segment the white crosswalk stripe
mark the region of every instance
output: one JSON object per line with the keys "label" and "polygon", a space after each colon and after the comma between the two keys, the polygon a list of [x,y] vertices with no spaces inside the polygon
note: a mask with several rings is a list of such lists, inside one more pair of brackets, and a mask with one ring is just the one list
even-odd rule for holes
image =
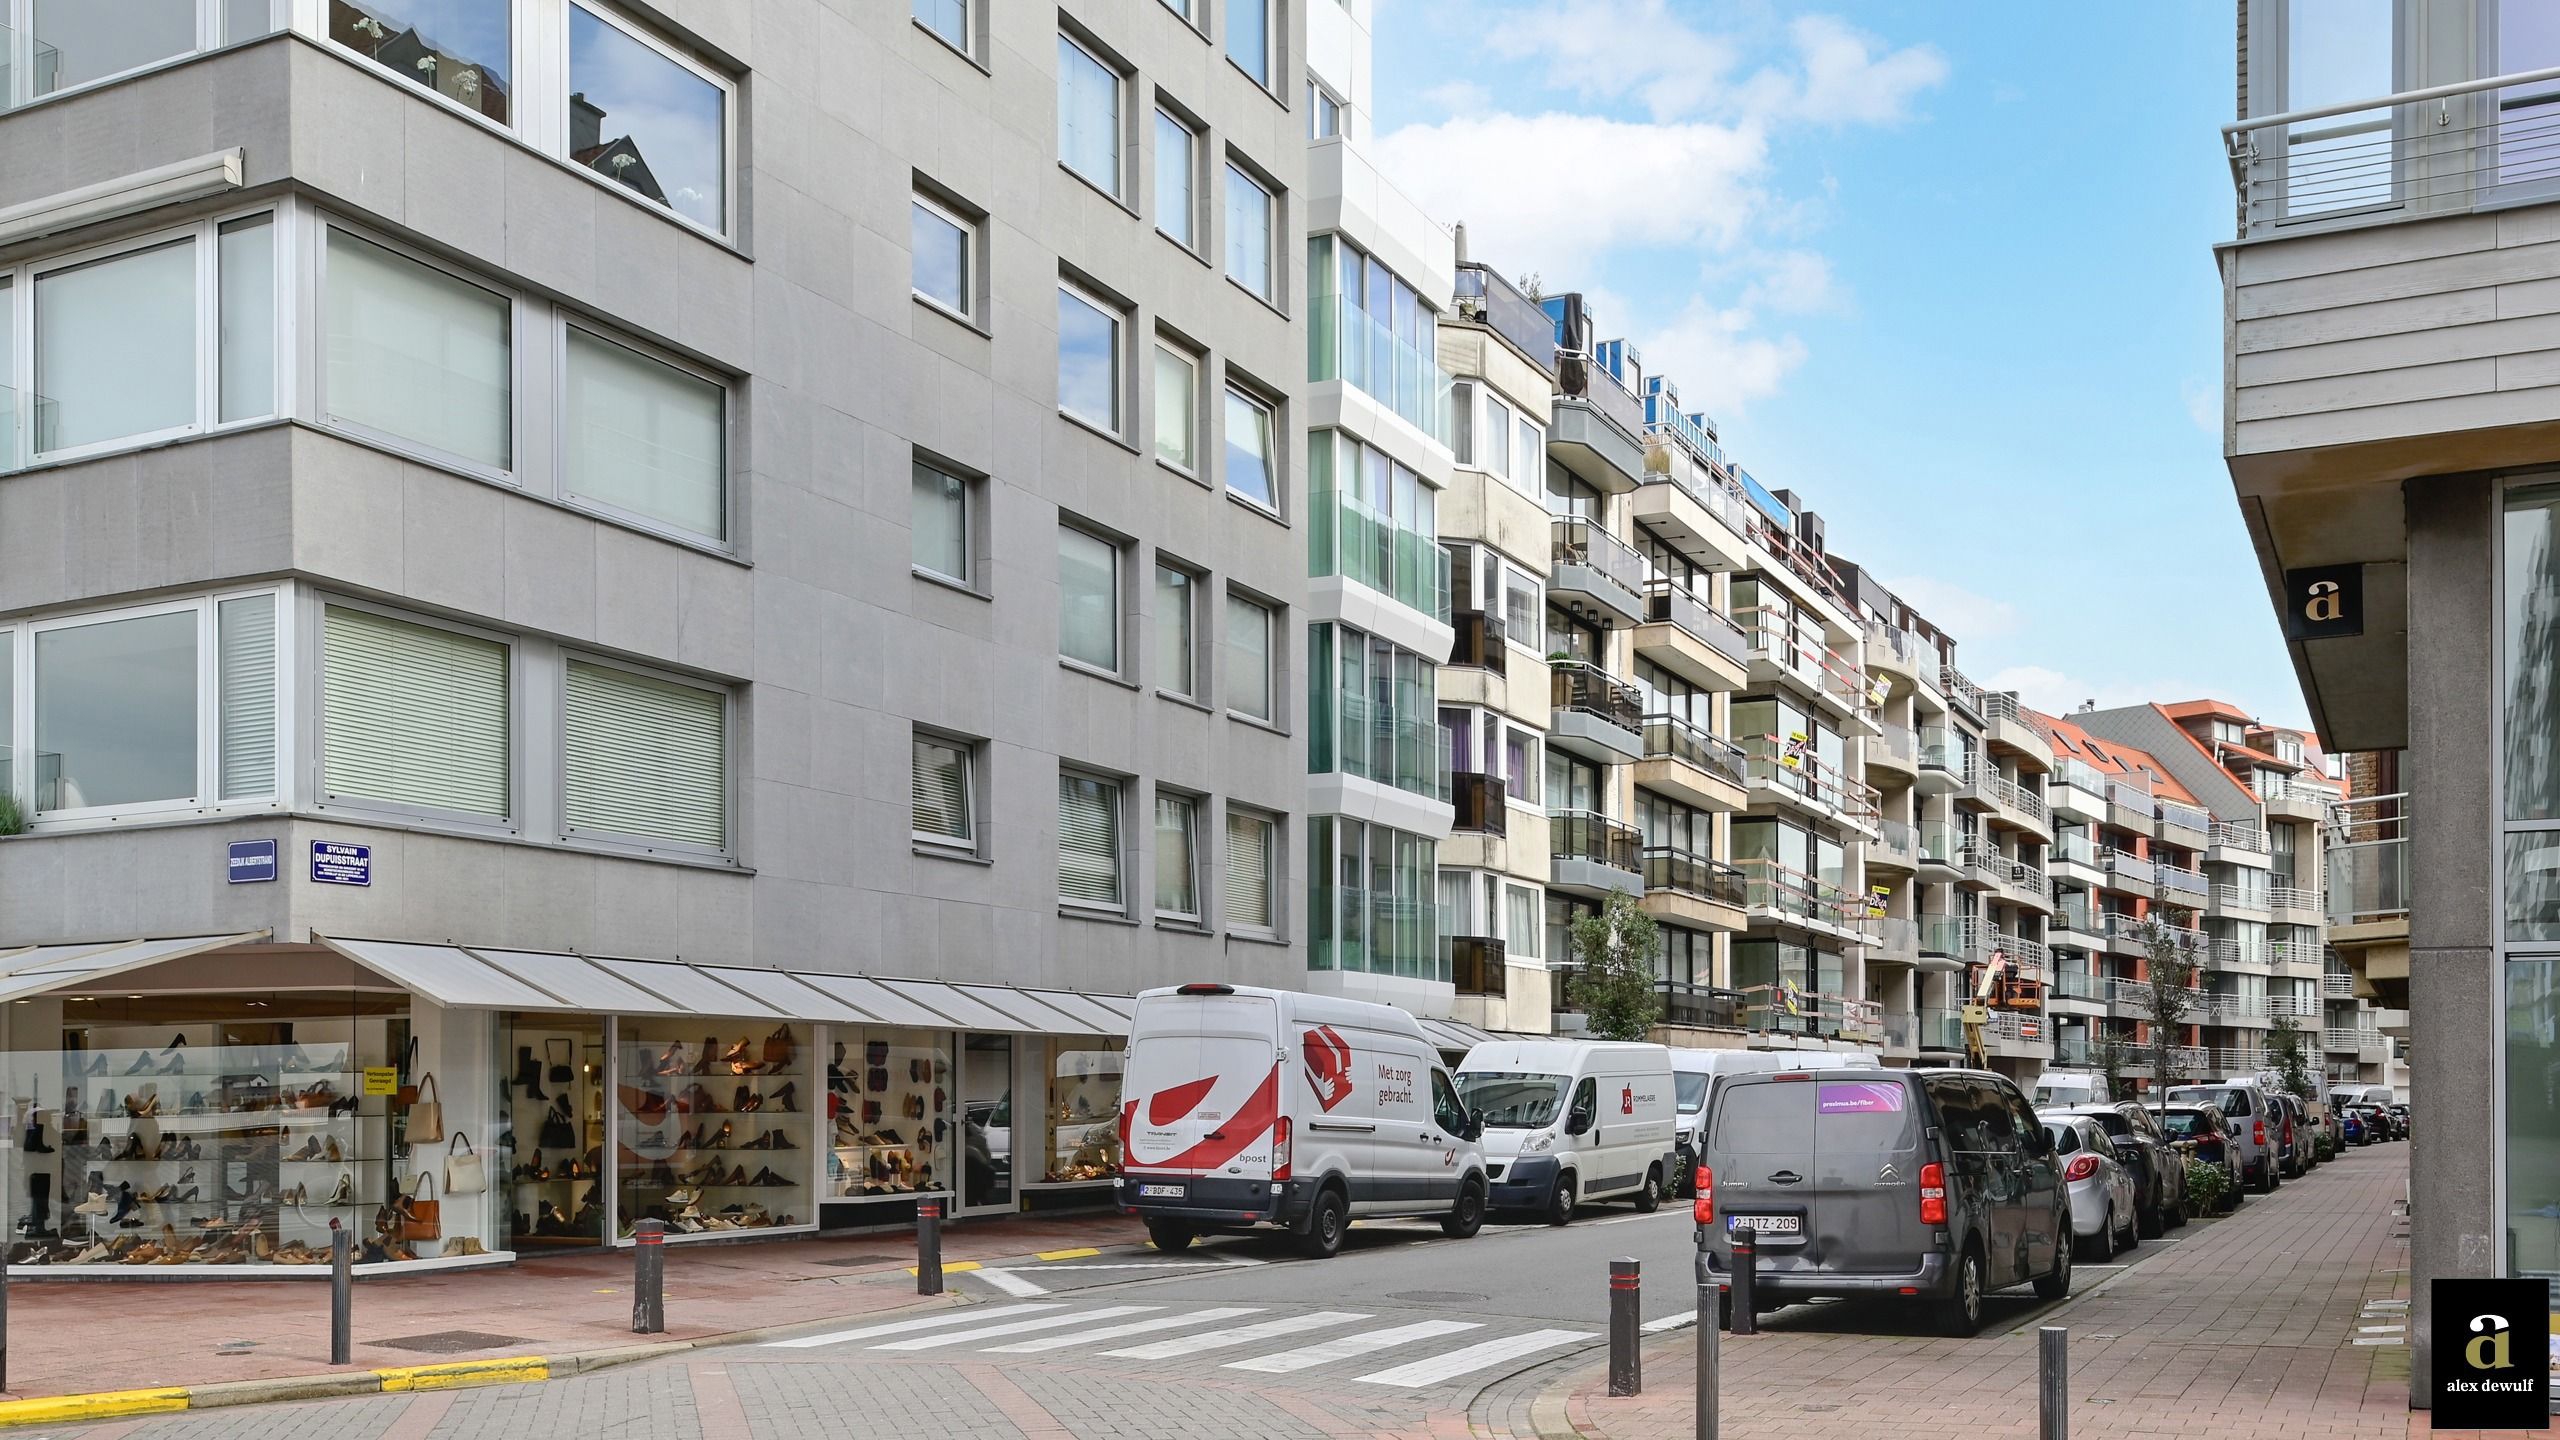
{"label": "white crosswalk stripe", "polygon": [[1261,1312],[1262,1307],[1222,1307],[1105,1327],[988,1348],[987,1354],[1031,1354],[1119,1339],[1127,1336],[1164,1331],[1195,1324],[1209,1323]]}
{"label": "white crosswalk stripe", "polygon": [[966,1344],[979,1340],[1071,1325],[1154,1310],[1159,1307],[1143,1305],[1105,1307],[1081,1312],[1038,1316],[970,1329],[927,1335],[870,1347],[882,1351],[911,1352]]}
{"label": "white crosswalk stripe", "polygon": [[1225,1368],[1280,1374],[1291,1373],[1424,1339],[1483,1328],[1480,1322],[1452,1321],[1425,1321],[1401,1326],[1347,1335],[1301,1348],[1229,1363]]}
{"label": "white crosswalk stripe", "polygon": [[1342,1323],[1369,1319],[1366,1313],[1336,1312],[1315,1312],[1305,1315],[1282,1317],[1259,1323],[1179,1337],[1149,1344],[1102,1352],[1111,1357],[1147,1360],[1171,1359]]}
{"label": "white crosswalk stripe", "polygon": [[1028,1277],[1004,1270],[983,1268],[975,1273],[978,1278],[992,1287],[1018,1298],[1025,1298],[1049,1293],[1047,1287]]}
{"label": "white crosswalk stripe", "polygon": [[1407,1388],[1422,1388],[1442,1383],[1503,1362],[1592,1338],[1592,1332],[1552,1329],[1543,1329],[1488,1341],[1371,1374],[1355,1377],[1356,1383]]}
{"label": "white crosswalk stripe", "polygon": [[999,1316],[1021,1316],[1037,1311],[1053,1311],[1062,1307],[1056,1303],[994,1307],[974,1307],[954,1312],[940,1312],[929,1316],[768,1342],[767,1348],[816,1348],[870,1337],[984,1322]]}

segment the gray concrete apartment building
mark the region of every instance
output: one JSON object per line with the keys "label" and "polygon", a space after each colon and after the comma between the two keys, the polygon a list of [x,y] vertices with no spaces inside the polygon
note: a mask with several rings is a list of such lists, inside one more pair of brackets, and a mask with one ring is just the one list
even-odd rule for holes
{"label": "gray concrete apartment building", "polygon": [[[13,1095],[54,1149],[10,1160],[11,1258],[128,1258],[73,1202],[97,1192],[120,1220],[189,1137],[274,1108],[285,1141],[216,1166],[223,1199],[266,1228],[254,1243],[196,1252],[208,1271],[278,1257],[334,1213],[355,1225],[462,1130],[508,1178],[446,1208],[446,1233],[494,1251],[611,1240],[646,1215],[688,1233],[865,1222],[937,1193],[965,1213],[1090,1200],[1106,1169],[1129,993],[1177,980],[1303,981],[1305,462],[1291,430],[1304,394],[1305,16],[1277,0],[1084,0],[1036,9],[970,0],[222,0],[35,10],[19,0],[0,145],[0,794],[0,955]],[[700,1180],[743,1128],[788,1141]],[[441,1098],[442,1124],[420,1126],[380,1073]]]}

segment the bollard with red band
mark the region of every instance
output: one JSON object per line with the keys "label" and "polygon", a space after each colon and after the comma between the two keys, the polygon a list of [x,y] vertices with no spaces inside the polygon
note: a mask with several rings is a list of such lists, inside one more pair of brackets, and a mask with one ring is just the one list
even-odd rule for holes
{"label": "bollard with red band", "polygon": [[1732,1265],[1731,1298],[1731,1332],[1739,1336],[1756,1335],[1756,1231],[1753,1225],[1738,1223],[1731,1227],[1729,1243]]}
{"label": "bollard with red band", "polygon": [[928,1199],[918,1201],[916,1213],[918,1263],[916,1267],[917,1293],[921,1295],[938,1295],[944,1290],[940,1237],[940,1229],[943,1207],[939,1200]]}
{"label": "bollard with red band", "polygon": [[632,1331],[636,1334],[656,1334],[665,1332],[664,1290],[665,1222],[645,1218],[634,1225],[632,1237],[635,1261],[632,1319]]}
{"label": "bollard with red band", "polygon": [[1610,1343],[1609,1394],[1613,1396],[1634,1396],[1641,1392],[1641,1264],[1634,1258],[1621,1258],[1610,1261],[1609,1296],[1609,1323]]}

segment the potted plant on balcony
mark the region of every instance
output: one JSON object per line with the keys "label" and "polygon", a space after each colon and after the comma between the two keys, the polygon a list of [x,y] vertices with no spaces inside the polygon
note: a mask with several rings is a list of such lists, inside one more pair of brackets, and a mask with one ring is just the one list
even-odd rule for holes
{"label": "potted plant on balcony", "polygon": [[1577,917],[1571,928],[1572,953],[1579,968],[1573,983],[1574,994],[1587,1017],[1589,1035],[1596,1039],[1642,1041],[1661,1016],[1661,999],[1656,985],[1655,959],[1660,947],[1659,926],[1625,891],[1613,891],[1602,911]]}

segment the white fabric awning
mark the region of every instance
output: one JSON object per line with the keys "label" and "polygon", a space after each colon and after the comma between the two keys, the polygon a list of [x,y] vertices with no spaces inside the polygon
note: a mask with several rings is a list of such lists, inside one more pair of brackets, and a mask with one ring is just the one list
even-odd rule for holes
{"label": "white fabric awning", "polygon": [[238,934],[30,946],[0,951],[0,1002],[101,980],[153,964],[230,946],[269,939],[272,932],[262,929]]}

